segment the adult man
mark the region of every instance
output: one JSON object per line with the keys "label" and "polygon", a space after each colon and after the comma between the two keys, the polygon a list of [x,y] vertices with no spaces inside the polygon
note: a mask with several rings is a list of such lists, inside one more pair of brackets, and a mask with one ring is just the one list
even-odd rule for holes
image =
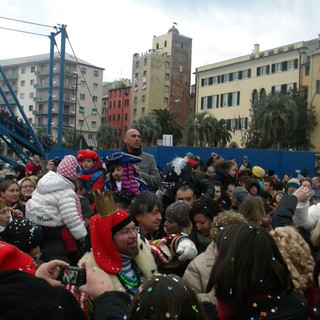
{"label": "adult man", "polygon": [[147,187],[149,191],[156,192],[159,188],[161,183],[161,179],[159,171],[157,168],[154,157],[150,154],[141,151],[141,143],[140,136],[139,132],[135,129],[129,129],[125,134],[124,141],[125,145],[123,147],[123,151],[132,155],[140,157],[142,159],[138,164],[133,166],[137,172],[143,179],[147,183]]}
{"label": "adult man", "polygon": [[166,235],[161,225],[162,217],[161,213],[163,209],[162,203],[158,197],[154,194],[150,192],[143,192],[135,198],[131,205],[130,209],[130,213],[132,217],[136,220],[140,230],[140,234],[141,234],[149,240],[159,239]]}
{"label": "adult man", "polygon": [[[140,238],[131,216],[126,212],[122,210],[116,209],[113,199],[108,191],[103,194],[95,192],[95,200],[97,209],[99,213],[91,218],[90,224],[92,251],[85,254],[79,262],[81,266],[85,261],[89,261],[93,266],[101,269],[110,275],[115,291],[125,291],[133,295],[141,283],[147,278],[151,277],[155,272],[157,268],[148,242]],[[180,237],[177,241],[171,241],[175,246],[171,245],[167,249],[173,254],[179,256],[178,260],[191,259],[197,254],[191,250],[193,243],[188,239]],[[163,256],[168,253],[162,253],[160,248],[155,248]]]}
{"label": "adult man", "polygon": [[186,185],[182,185],[176,192],[175,197],[175,201],[179,201],[179,200],[187,202],[187,203],[190,207],[191,208],[193,204],[196,199],[196,197],[194,193],[194,191],[191,186]]}
{"label": "adult man", "polygon": [[38,167],[42,168],[41,163],[40,165],[40,160],[39,155],[35,154],[34,155],[31,159],[31,161],[27,163],[25,169],[27,177],[29,175],[30,175],[35,168]]}
{"label": "adult man", "polygon": [[243,167],[247,169],[252,170],[252,166],[248,161],[248,156],[246,155],[244,155],[242,159],[242,162],[238,164],[239,170],[242,166]]}

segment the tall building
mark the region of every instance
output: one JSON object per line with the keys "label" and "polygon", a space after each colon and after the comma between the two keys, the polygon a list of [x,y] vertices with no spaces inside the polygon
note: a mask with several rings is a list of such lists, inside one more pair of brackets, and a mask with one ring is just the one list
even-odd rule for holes
{"label": "tall building", "polygon": [[[76,60],[74,56],[66,53],[65,58],[64,94],[63,109],[63,139],[67,137],[67,132],[80,135],[85,139],[88,146],[92,148],[96,147],[95,135],[100,125],[103,69],[80,59]],[[42,54],[33,56],[3,60],[0,63],[30,123],[37,130],[41,129],[46,131],[48,126],[49,73],[49,54]],[[53,70],[52,109],[51,127],[52,131],[52,137],[57,137],[59,104],[60,58],[59,53],[54,53]],[[10,100],[10,104],[16,114],[18,114],[17,106],[11,98],[3,80],[0,79],[1,86]],[[5,106],[4,100],[0,96],[0,106]]]}
{"label": "tall building", "polygon": [[107,123],[109,124],[117,130],[119,134],[119,141],[118,146],[119,148],[124,137],[124,133],[129,129],[130,119],[130,108],[131,88],[131,84],[129,79],[121,79],[123,80],[116,81],[112,83],[108,91],[108,102],[107,119]]}
{"label": "tall building", "polygon": [[152,48],[147,53],[141,54],[136,53],[133,57],[132,76],[131,110],[130,124],[134,125],[141,116],[149,114],[154,109],[163,109],[167,108],[177,114],[177,121],[182,125],[186,122],[189,112],[190,88],[191,69],[192,39],[179,34],[178,29],[173,26],[166,35],[154,36]]}
{"label": "tall building", "polygon": [[[250,118],[250,109],[253,103],[257,102],[264,96],[270,93],[279,92],[285,93],[294,88],[298,89],[303,85],[308,85],[309,89],[309,103],[313,103],[317,102],[317,110],[320,110],[320,98],[310,99],[316,90],[316,80],[320,79],[319,66],[316,59],[319,55],[319,38],[307,41],[302,41],[263,51],[260,51],[260,46],[256,44],[251,54],[244,56],[196,68],[196,112],[202,112],[206,111],[219,120],[223,118],[227,121],[227,127],[232,133],[232,140],[228,146],[231,147],[241,147],[241,139],[247,129]],[[319,128],[317,128],[312,136],[319,136]],[[320,151],[320,142],[317,142],[317,150]],[[314,61],[310,66],[310,62]],[[320,111],[316,112],[320,115]]]}

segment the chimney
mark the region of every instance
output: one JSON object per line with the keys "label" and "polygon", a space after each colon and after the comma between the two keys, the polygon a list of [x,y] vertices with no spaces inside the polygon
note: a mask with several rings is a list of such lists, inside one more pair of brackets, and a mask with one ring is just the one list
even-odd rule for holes
{"label": "chimney", "polygon": [[254,44],[254,52],[255,58],[258,58],[259,57],[260,49],[260,45],[258,44]]}

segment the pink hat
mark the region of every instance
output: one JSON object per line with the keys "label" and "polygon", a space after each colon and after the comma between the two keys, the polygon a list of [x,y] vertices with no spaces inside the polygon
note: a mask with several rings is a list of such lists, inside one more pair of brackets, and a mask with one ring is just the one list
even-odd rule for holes
{"label": "pink hat", "polygon": [[57,173],[68,179],[72,181],[74,181],[80,177],[81,173],[81,168],[76,158],[75,157],[71,155],[66,155],[60,163],[57,168]]}

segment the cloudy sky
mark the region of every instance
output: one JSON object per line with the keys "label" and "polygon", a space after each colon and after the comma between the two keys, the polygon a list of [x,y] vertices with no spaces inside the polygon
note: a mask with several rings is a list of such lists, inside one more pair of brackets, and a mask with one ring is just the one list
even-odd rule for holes
{"label": "cloudy sky", "polygon": [[[52,1],[34,0],[0,0],[0,39],[1,43],[0,60],[49,52],[49,39],[45,36],[40,36],[10,31],[2,28],[10,28],[48,35],[53,32],[53,28],[31,25],[3,19],[8,18],[27,21],[50,26],[65,24],[71,45],[77,57],[105,69],[104,74],[104,81],[112,81],[119,78],[131,78],[132,57],[134,53],[142,53],[148,51],[152,46],[153,35],[159,36],[166,33],[176,21],[180,34],[193,38],[192,72],[198,67],[251,53],[255,43],[260,44],[260,50],[266,50],[282,45],[316,38],[320,32],[320,0],[314,0],[210,0],[123,0],[119,1],[97,0],[56,0]],[[67,42],[66,51],[72,53],[71,48]],[[56,38],[60,50],[60,37]]]}

